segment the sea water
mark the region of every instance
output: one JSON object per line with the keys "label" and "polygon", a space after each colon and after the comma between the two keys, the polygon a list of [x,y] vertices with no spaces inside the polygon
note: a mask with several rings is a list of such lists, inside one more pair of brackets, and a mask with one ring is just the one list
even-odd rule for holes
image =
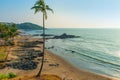
{"label": "sea water", "polygon": [[[55,54],[59,55],[60,56],[71,63],[72,64],[76,67],[82,69],[90,71],[95,73],[107,75],[108,76],[120,78],[120,29],[93,29],[81,28],[83,29],[76,28],[68,29],[62,28],[64,29],[47,29],[46,32],[47,34],[60,35],[64,33],[71,35],[81,36],[78,38],[60,39],[50,39],[46,41],[46,46],[47,48],[53,46],[55,47],[50,49],[49,50]],[[40,35],[42,31],[28,31],[29,34],[36,34],[40,33]]]}

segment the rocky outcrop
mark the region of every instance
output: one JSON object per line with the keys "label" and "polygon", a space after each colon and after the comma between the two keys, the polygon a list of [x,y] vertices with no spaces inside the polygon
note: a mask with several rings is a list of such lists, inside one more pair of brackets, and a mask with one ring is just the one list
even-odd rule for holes
{"label": "rocky outcrop", "polygon": [[40,36],[40,34],[34,34],[31,36]]}
{"label": "rocky outcrop", "polygon": [[58,36],[54,36],[53,39],[60,39],[73,38],[79,38],[80,36],[71,35],[67,35],[66,33],[61,34],[63,35]]}
{"label": "rocky outcrop", "polygon": [[56,36],[52,34],[44,34],[46,35],[41,34],[40,36]]}
{"label": "rocky outcrop", "polygon": [[35,59],[35,58],[43,56],[43,53],[41,51],[29,50],[25,50],[27,51],[22,50],[18,51],[18,50],[16,51],[20,53],[15,55],[19,57],[20,58],[14,61],[12,61],[6,65],[8,66],[6,67],[10,67],[15,69],[24,70],[32,70],[37,68],[38,62],[34,61]]}
{"label": "rocky outcrop", "polygon": [[47,34],[44,35],[42,33],[41,35],[37,34],[31,35],[34,36],[45,36],[47,40],[48,39],[61,39],[74,38],[79,38],[81,36],[69,35],[65,33],[61,34],[63,35],[59,35]]}
{"label": "rocky outcrop", "polygon": [[8,67],[11,67],[15,69],[24,70],[32,70],[37,68],[37,64],[39,63],[29,60],[19,60],[21,61],[10,63],[12,64],[7,64]]}
{"label": "rocky outcrop", "polygon": [[31,70],[36,69],[38,65],[38,61],[36,59],[43,56],[43,52],[40,51],[42,50],[37,50],[34,48],[38,48],[41,46],[37,45],[41,43],[41,41],[26,41],[22,44],[24,45],[22,45],[18,48],[14,50],[12,50],[14,56],[15,56],[19,57],[14,60],[9,61],[11,62],[6,63],[6,67],[9,67],[14,69],[25,70]]}

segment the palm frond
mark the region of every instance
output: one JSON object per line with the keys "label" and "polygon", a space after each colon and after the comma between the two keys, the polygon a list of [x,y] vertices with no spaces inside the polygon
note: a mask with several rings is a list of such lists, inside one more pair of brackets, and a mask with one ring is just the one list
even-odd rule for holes
{"label": "palm frond", "polygon": [[41,11],[42,11],[42,7],[38,6],[34,6],[30,9],[34,9],[36,14],[38,12]]}
{"label": "palm frond", "polygon": [[40,2],[40,0],[36,1],[37,2],[33,5],[35,6],[39,4]]}
{"label": "palm frond", "polygon": [[33,5],[35,6],[39,6],[44,7],[45,5],[45,4],[44,0],[39,0]]}
{"label": "palm frond", "polygon": [[40,5],[43,7],[45,7],[45,4],[44,0],[40,0]]}
{"label": "palm frond", "polygon": [[30,9],[41,8],[42,10],[42,7],[38,6],[34,6]]}
{"label": "palm frond", "polygon": [[53,9],[52,9],[47,5],[46,4],[46,9],[52,12],[53,13],[54,13]]}
{"label": "palm frond", "polygon": [[49,6],[45,4],[44,0],[37,0],[37,1],[31,9],[34,9],[35,11],[35,13],[40,12],[42,12],[44,14],[45,18],[46,20],[47,18],[47,10],[52,12],[53,14],[54,12]]}

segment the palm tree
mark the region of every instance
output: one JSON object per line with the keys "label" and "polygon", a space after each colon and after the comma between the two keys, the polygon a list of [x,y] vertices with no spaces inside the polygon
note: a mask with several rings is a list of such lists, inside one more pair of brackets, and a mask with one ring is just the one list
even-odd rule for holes
{"label": "palm tree", "polygon": [[[6,27],[7,31],[6,32],[8,32],[6,33],[8,35],[6,36],[7,46],[8,46],[8,49],[7,49],[7,54],[5,58],[5,63],[7,60],[9,54],[10,54],[10,50],[11,50],[11,45],[14,45],[14,38],[17,35],[17,27],[16,24],[12,24],[11,26],[10,25],[8,25],[8,29]],[[10,38],[8,39],[8,38]],[[9,40],[10,39],[10,40]]]}
{"label": "palm tree", "polygon": [[14,38],[17,34],[17,28],[16,24],[12,24],[10,28],[10,32],[9,33],[11,39],[12,37],[12,42],[14,42]]}
{"label": "palm tree", "polygon": [[35,13],[40,12],[42,12],[43,16],[43,53],[41,66],[39,71],[37,75],[36,76],[36,77],[40,77],[42,69],[43,69],[44,60],[45,48],[45,19],[47,19],[47,11],[52,11],[53,13],[53,11],[49,6],[45,4],[44,0],[40,0],[36,1],[36,2],[32,8],[30,8],[35,10]]}
{"label": "palm tree", "polygon": [[[11,33],[10,26],[6,24],[0,24],[1,28],[0,26],[0,32],[1,30],[0,34],[0,38],[4,40],[5,42],[4,43],[5,45],[4,46],[6,50],[5,49],[5,53],[7,50],[7,53],[5,59],[5,63],[6,61],[7,60],[10,49],[9,47],[9,43],[10,33],[9,35],[10,31]],[[8,46],[8,47],[7,48],[7,46]]]}

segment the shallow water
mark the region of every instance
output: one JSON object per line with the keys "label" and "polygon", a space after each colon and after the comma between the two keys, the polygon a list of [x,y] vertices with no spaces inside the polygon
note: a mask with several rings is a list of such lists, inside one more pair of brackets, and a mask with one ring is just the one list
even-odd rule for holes
{"label": "shallow water", "polygon": [[[81,36],[80,38],[66,39],[51,39],[46,41],[46,47],[49,47],[54,46],[54,48],[49,50],[58,55],[62,57],[77,67],[81,69],[83,69],[97,73],[102,74],[113,77],[117,77],[120,78],[120,29],[49,29],[45,31],[47,32],[46,33],[58,35],[65,33],[72,35]],[[38,34],[38,31],[30,31],[27,33],[34,34]],[[40,31],[39,31],[40,33],[42,32]]]}

